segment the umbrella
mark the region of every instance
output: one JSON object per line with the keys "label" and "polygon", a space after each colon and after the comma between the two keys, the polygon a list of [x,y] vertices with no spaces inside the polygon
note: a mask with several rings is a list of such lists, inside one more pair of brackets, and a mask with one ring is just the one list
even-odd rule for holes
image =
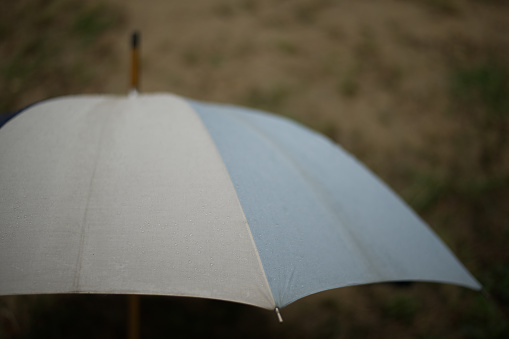
{"label": "umbrella", "polygon": [[414,280],[449,283],[476,289],[482,287],[429,227],[392,191],[353,156],[323,136],[293,121],[264,112],[240,107],[200,102],[171,94],[138,94],[135,90],[128,96],[89,95],[60,97],[32,105],[7,122],[0,130],[0,295],[52,293],[108,293],[168,295],[209,298],[236,302],[277,310],[310,294],[339,287],[377,282]]}
{"label": "umbrella", "polygon": [[304,296],[328,289],[351,285],[393,280],[420,280],[452,283],[476,289],[481,287],[434,233],[392,191],[351,155],[324,137],[287,119],[244,108],[198,102],[169,94],[126,96],[71,96],[44,101],[25,110],[0,129],[0,277],[0,294],[65,293],[69,292],[162,294],[213,298],[234,301],[271,309],[283,307]]}

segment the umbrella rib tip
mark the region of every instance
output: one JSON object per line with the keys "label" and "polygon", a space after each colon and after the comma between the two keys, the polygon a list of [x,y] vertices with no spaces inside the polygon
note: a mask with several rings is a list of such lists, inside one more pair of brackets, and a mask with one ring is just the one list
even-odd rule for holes
{"label": "umbrella rib tip", "polygon": [[274,310],[276,313],[279,323],[283,323],[283,319],[281,315],[280,311],[278,307],[277,306]]}

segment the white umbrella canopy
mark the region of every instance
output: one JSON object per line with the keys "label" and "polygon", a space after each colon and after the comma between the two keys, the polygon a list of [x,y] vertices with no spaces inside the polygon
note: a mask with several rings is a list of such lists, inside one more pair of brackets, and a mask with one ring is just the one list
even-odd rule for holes
{"label": "white umbrella canopy", "polygon": [[45,101],[32,106],[6,123],[0,132],[0,295],[52,293],[127,293],[200,297],[238,302],[269,309],[281,308],[307,295],[339,287],[377,282],[411,280],[449,283],[477,289],[482,287],[426,224],[391,190],[357,160],[328,139],[290,120],[251,109],[198,102],[170,94],[148,94],[127,96],[69,96]]}

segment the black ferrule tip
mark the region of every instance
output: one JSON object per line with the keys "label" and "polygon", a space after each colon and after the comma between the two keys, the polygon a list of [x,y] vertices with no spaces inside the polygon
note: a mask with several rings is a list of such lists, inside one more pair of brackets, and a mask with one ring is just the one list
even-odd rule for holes
{"label": "black ferrule tip", "polygon": [[131,39],[132,46],[133,48],[137,48],[139,43],[139,33],[140,32],[136,31],[132,33],[132,41]]}

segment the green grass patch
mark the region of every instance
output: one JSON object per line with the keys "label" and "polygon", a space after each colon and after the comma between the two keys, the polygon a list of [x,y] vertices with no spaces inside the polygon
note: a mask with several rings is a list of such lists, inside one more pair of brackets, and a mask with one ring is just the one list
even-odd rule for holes
{"label": "green grass patch", "polygon": [[288,55],[295,55],[299,53],[299,48],[297,45],[290,41],[286,40],[280,40],[275,43],[275,44],[278,50],[282,53]]}
{"label": "green grass patch", "polygon": [[349,72],[339,80],[337,87],[338,91],[345,97],[350,98],[356,97],[359,92],[360,88],[360,85],[356,75],[355,72]]}
{"label": "green grass patch", "polygon": [[453,72],[451,82],[451,88],[453,96],[461,102],[467,105],[476,105],[484,107],[487,114],[502,115],[509,115],[509,73],[507,69],[493,62],[488,62],[468,67],[459,68]]}
{"label": "green grass patch", "polygon": [[325,10],[332,4],[332,0],[316,0],[310,1],[300,3],[295,6],[294,13],[295,18],[302,24],[312,24],[316,21],[317,17],[321,11]]}
{"label": "green grass patch", "polygon": [[[94,57],[94,49],[99,44],[93,45],[104,33],[122,24],[122,13],[117,8],[96,2],[71,2],[60,0],[9,1],[0,15],[0,34],[2,41],[0,48],[0,75],[3,80],[0,84],[0,91],[4,94],[0,101],[0,112],[6,112],[21,108],[18,103],[22,97],[31,92],[40,93],[40,88],[44,88],[44,96],[62,95],[70,93],[74,89],[68,84],[80,84],[83,88],[93,77],[93,64],[89,59]],[[103,45],[100,52],[103,58],[106,49]]]}
{"label": "green grass patch", "polygon": [[403,195],[404,199],[417,211],[422,213],[434,207],[439,202],[442,197],[451,192],[452,188],[450,183],[436,175],[434,175],[429,173],[415,172],[411,174],[410,185],[405,191]]}
{"label": "green grass patch", "polygon": [[458,330],[463,338],[472,339],[480,339],[487,338],[504,339],[509,336],[509,322],[506,318],[500,311],[494,302],[486,299],[479,295],[465,312],[465,315],[462,320]]}
{"label": "green grass patch", "polygon": [[84,8],[78,12],[73,22],[71,30],[75,36],[87,45],[93,42],[100,35],[109,29],[117,25],[120,20],[118,13],[111,8],[103,4],[97,4],[99,5],[92,6],[88,8]]}
{"label": "green grass patch", "polygon": [[466,141],[468,146],[464,153],[470,157],[469,162],[480,168],[483,175],[497,175],[502,171],[508,171],[509,168],[501,167],[509,149],[509,69],[501,63],[486,58],[486,61],[454,68],[450,76],[450,88],[452,107],[453,112],[466,123],[467,131],[464,135],[468,137]]}
{"label": "green grass patch", "polygon": [[438,12],[443,14],[454,15],[459,13],[460,11],[460,7],[458,1],[454,0],[425,0],[425,3],[432,9]]}
{"label": "green grass patch", "polygon": [[408,325],[412,323],[414,319],[420,308],[420,306],[417,299],[413,297],[404,295],[398,295],[386,302],[383,308],[383,315],[388,318]]}
{"label": "green grass patch", "polygon": [[289,88],[283,85],[275,85],[268,88],[255,87],[250,90],[246,96],[243,101],[245,105],[255,108],[267,111],[276,111],[280,109],[288,99],[290,92]]}

